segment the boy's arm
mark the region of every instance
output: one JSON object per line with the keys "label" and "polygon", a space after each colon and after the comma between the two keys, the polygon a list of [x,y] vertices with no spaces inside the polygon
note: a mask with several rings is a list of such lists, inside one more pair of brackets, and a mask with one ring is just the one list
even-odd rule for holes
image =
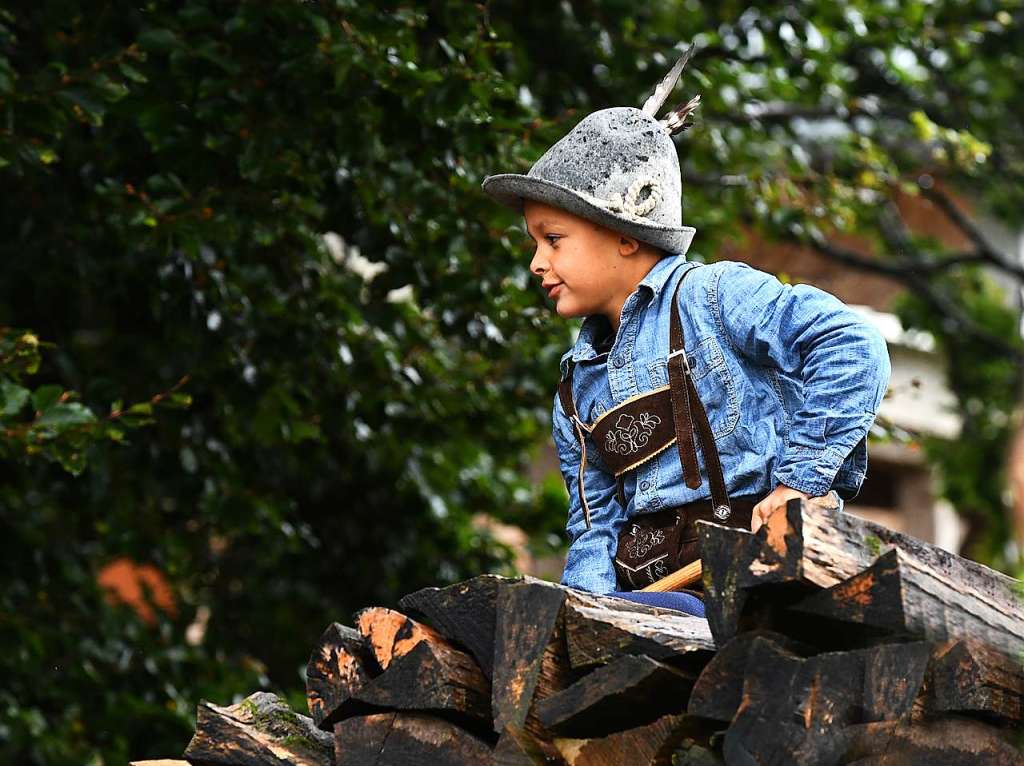
{"label": "boy's arm", "polygon": [[738,262],[732,262],[720,270],[709,287],[721,329],[738,351],[760,364],[773,365],[803,381],[804,404],[794,415],[789,434],[789,447],[774,472],[774,481],[815,497],[827,494],[843,461],[868,432],[886,390],[891,371],[886,343],[881,333],[833,295],[811,285],[784,285],[774,276]]}
{"label": "boy's arm", "polygon": [[588,464],[585,470],[585,489],[591,517],[591,528],[587,530],[582,505],[579,498],[577,478],[581,459],[581,451],[572,425],[562,408],[560,400],[556,394],[552,417],[553,437],[558,453],[560,468],[569,496],[568,518],[566,528],[570,543],[561,584],[599,594],[617,591],[617,582],[613,561],[617,548],[617,536],[626,519],[616,496],[616,484],[613,476]]}

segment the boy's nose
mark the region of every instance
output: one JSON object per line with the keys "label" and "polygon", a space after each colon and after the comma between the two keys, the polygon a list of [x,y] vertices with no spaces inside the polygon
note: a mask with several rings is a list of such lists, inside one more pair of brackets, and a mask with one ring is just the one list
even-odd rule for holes
{"label": "boy's nose", "polygon": [[531,272],[541,277],[549,268],[547,261],[547,259],[541,256],[541,248],[538,247],[535,252],[530,264],[530,268]]}

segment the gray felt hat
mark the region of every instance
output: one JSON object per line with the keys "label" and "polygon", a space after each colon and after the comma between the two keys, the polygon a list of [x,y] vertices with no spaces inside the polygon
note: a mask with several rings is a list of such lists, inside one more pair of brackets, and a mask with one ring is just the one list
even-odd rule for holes
{"label": "gray felt hat", "polygon": [[699,95],[678,107],[660,121],[654,116],[674,86],[690,54],[691,47],[679,60],[641,109],[630,107],[618,107],[600,110],[587,116],[543,155],[526,174],[502,174],[489,176],[482,182],[483,189],[502,203],[522,213],[524,198],[550,204],[675,254],[686,255],[696,229],[682,224],[681,183],[679,162],[672,135],[689,127],[685,120],[699,104]]}

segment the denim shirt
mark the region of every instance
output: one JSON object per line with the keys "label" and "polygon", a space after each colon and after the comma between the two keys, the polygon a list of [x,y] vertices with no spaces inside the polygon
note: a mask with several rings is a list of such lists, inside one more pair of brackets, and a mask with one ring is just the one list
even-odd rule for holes
{"label": "denim shirt", "polygon": [[[693,269],[678,294],[687,356],[698,393],[709,418],[730,496],[770,493],[780,483],[817,497],[834,490],[845,501],[858,494],[867,469],[866,436],[888,385],[890,365],[886,343],[879,331],[830,293],[806,284],[786,285],[768,273],[731,260],[703,266],[671,254],[658,262],[626,300],[610,352],[598,351],[611,326],[604,315],[587,316],[573,347],[560,360],[563,380],[571,358],[575,363],[573,394],[579,417],[588,424],[626,399],[668,384],[667,361],[672,295],[684,272]],[[617,590],[613,564],[619,532],[630,517],[709,497],[710,491],[703,456],[698,452],[703,484],[695,490],[684,485],[677,449],[671,448],[624,475],[625,509],[617,498],[615,477],[602,465],[596,445],[586,444],[585,486],[592,526],[587,530],[576,484],[581,453],[575,432],[556,394],[553,412],[553,435],[570,500],[566,529],[570,543],[562,584],[597,593]]]}

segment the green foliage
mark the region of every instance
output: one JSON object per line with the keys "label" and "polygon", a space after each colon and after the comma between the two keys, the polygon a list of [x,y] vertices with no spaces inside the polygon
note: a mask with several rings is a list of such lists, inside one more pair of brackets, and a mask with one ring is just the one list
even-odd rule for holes
{"label": "green foliage", "polygon": [[[524,477],[530,449],[546,435],[559,355],[572,336],[531,286],[523,224],[479,192],[486,173],[526,169],[546,147],[594,107],[641,103],[683,43],[701,46],[675,99],[702,92],[700,119],[678,143],[686,177],[685,217],[700,228],[693,257],[710,258],[743,221],[774,237],[804,241],[835,229],[881,238],[881,204],[899,190],[915,193],[922,168],[976,191],[1008,221],[1024,210],[1017,83],[1021,42],[1017,7],[997,3],[987,10],[945,2],[743,5],[683,1],[516,4],[302,2],[110,2],[96,7],[46,0],[0,12],[0,183],[8,193],[0,210],[0,326],[30,327],[57,345],[31,368],[34,351],[5,335],[21,365],[1,374],[4,420],[43,441],[0,440],[0,506],[9,528],[2,542],[0,760],[28,764],[115,763],[181,753],[198,698],[227,703],[261,686],[301,703],[301,667],[323,626],[367,604],[391,604],[406,592],[508,567],[509,555],[470,522],[479,510],[525,526],[538,539],[561,534],[565,512],[556,482],[534,487]],[[152,627],[103,599],[94,582],[100,567],[118,555],[154,565],[172,582],[178,610]],[[985,288],[969,280],[943,285],[978,322],[993,305]],[[187,374],[192,406],[152,417],[152,391],[170,391]],[[71,444],[90,467],[77,478],[63,469],[56,445]],[[108,430],[152,419],[125,449]],[[990,349],[975,348],[994,388],[1004,379]],[[190,643],[202,606],[211,612],[201,640]],[[30,444],[58,463],[30,458]],[[982,480],[965,469],[965,486]]]}
{"label": "green foliage", "polygon": [[[1018,562],[1005,559],[1005,543],[1012,535],[1006,500],[1006,462],[1014,427],[1012,414],[1019,405],[1018,399],[1024,379],[1020,362],[1005,354],[997,354],[976,341],[951,330],[944,317],[936,315],[917,295],[906,294],[899,303],[898,313],[907,324],[923,328],[933,333],[947,362],[948,379],[958,401],[963,422],[960,438],[954,440],[926,437],[921,440],[928,461],[934,467],[940,490],[968,523],[968,535],[963,545],[964,553],[1003,569],[1011,569]],[[1024,345],[1016,331],[1018,320],[1014,311],[1004,304],[1001,292],[986,275],[975,269],[949,278],[955,292],[963,297],[972,318],[996,337],[1005,338],[1012,349],[1024,350]]]}
{"label": "green foliage", "polygon": [[99,417],[78,400],[77,392],[64,390],[59,384],[43,384],[34,389],[28,387],[25,377],[35,374],[40,368],[42,342],[30,331],[0,327],[0,459],[24,460],[38,455],[56,462],[73,475],[79,475],[85,467],[88,447],[102,441],[124,443],[126,430],[152,423],[153,408],[183,408],[190,404],[190,396],[175,389],[184,384],[185,378],[173,389],[154,396],[148,401],[125,407],[115,402],[107,416]]}

